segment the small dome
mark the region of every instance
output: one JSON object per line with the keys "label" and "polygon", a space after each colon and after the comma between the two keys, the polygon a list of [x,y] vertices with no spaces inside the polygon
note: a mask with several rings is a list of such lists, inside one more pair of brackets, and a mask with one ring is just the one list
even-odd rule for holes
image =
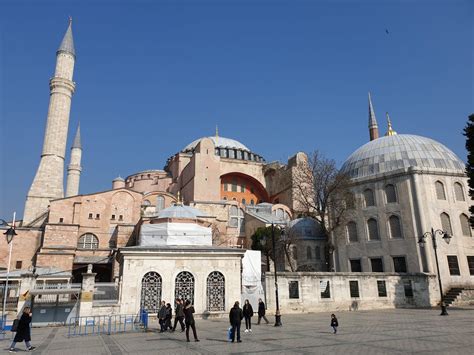
{"label": "small dome", "polygon": [[120,181],[126,181],[120,176],[116,177],[113,181],[113,182]]}
{"label": "small dome", "polygon": [[196,219],[200,217],[208,217],[207,214],[197,209],[192,207],[179,204],[175,204],[171,206],[160,211],[157,218],[169,218]]}
{"label": "small dome", "polygon": [[352,153],[342,166],[341,171],[347,173],[352,178],[359,178],[372,176],[381,173],[387,173],[399,169],[413,167],[432,169],[443,169],[457,173],[463,174],[465,170],[464,164],[452,151],[442,144],[431,139],[415,135],[398,134],[400,135],[387,136],[376,139],[367,143]]}
{"label": "small dome", "polygon": [[241,143],[233,139],[228,138],[211,136],[212,137],[202,137],[192,142],[185,147],[182,151],[184,152],[188,152],[193,151],[200,141],[205,138],[208,138],[212,140],[217,148],[227,148],[238,149],[251,152],[249,151],[251,150]]}

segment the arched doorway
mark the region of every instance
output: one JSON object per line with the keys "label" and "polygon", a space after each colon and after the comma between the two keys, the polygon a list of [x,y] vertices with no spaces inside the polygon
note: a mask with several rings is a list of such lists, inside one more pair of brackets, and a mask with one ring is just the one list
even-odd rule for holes
{"label": "arched doorway", "polygon": [[162,279],[160,275],[156,272],[149,272],[142,277],[141,294],[141,300],[140,305],[141,309],[146,310],[150,313],[158,313],[160,306],[161,297],[162,291]]}

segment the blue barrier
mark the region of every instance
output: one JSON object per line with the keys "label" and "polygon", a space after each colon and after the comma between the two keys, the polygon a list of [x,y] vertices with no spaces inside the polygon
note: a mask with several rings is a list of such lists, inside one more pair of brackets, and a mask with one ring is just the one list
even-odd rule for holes
{"label": "blue barrier", "polygon": [[148,311],[144,309],[142,309],[140,313],[140,321],[143,325],[146,330],[148,327]]}
{"label": "blue barrier", "polygon": [[79,317],[74,317],[70,319],[68,326],[68,337],[74,336],[93,335],[120,333],[123,332],[146,330],[146,327],[139,316],[133,315],[122,315],[101,316]]}

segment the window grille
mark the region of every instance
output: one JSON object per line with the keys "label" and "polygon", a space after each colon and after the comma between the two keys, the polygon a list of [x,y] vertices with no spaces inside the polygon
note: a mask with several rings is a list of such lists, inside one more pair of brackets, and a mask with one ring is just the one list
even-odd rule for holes
{"label": "window grille", "polygon": [[460,275],[460,271],[458,261],[457,256],[453,255],[455,256],[447,256],[448,263],[450,275],[454,275],[456,276]]}
{"label": "window grille", "polygon": [[349,281],[350,295],[351,298],[358,298],[360,297],[359,290],[359,286],[358,281]]}
{"label": "window grille", "polygon": [[447,232],[449,235],[453,236],[453,234],[450,219],[449,215],[447,213],[443,213],[440,215],[441,223],[443,231]]}
{"label": "window grille", "polygon": [[97,249],[99,244],[98,238],[93,234],[91,233],[86,233],[80,237],[78,241],[77,248],[84,249]]}
{"label": "window grille", "polygon": [[149,272],[142,277],[141,292],[141,301],[140,303],[141,309],[148,311],[150,313],[158,313],[160,306],[161,297],[162,289],[162,278],[158,273],[154,272]]}
{"label": "window grille", "polygon": [[185,300],[189,300],[193,305],[194,301],[194,276],[189,272],[184,271],[179,273],[176,277],[175,282],[175,299],[180,298]]}
{"label": "window grille", "polygon": [[292,299],[299,299],[299,282],[297,281],[289,281],[289,298]]}
{"label": "window grille", "polygon": [[223,274],[217,271],[214,271],[208,275],[207,280],[207,311],[225,311],[225,279]]}
{"label": "window grille", "polygon": [[385,280],[377,280],[377,284],[378,294],[379,297],[387,297],[386,284]]}

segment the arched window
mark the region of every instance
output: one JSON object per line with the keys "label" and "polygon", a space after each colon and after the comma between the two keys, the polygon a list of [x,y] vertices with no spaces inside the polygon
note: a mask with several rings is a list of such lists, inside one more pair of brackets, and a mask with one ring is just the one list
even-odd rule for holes
{"label": "arched window", "polygon": [[232,227],[237,228],[241,232],[240,233],[244,232],[245,224],[244,215],[244,211],[233,204],[231,207],[230,205],[229,216],[229,226]]}
{"label": "arched window", "polygon": [[250,204],[253,205],[255,204],[254,200],[252,199],[251,198]]}
{"label": "arched window", "polygon": [[443,183],[439,181],[436,181],[435,186],[436,187],[436,191],[437,199],[442,200],[446,200],[446,197]]}
{"label": "arched window", "polygon": [[284,219],[284,210],[280,208],[279,207],[276,211],[276,215],[277,219],[281,219],[280,220]]}
{"label": "arched window", "polygon": [[347,233],[349,242],[357,242],[358,240],[357,226],[355,222],[352,221],[347,224]]}
{"label": "arched window", "polygon": [[317,260],[321,260],[321,251],[319,246],[316,246],[315,249],[315,259]]}
{"label": "arched window", "polygon": [[185,300],[189,300],[193,305],[194,301],[194,276],[190,272],[184,271],[179,273],[176,277],[175,282],[175,299],[180,298]]}
{"label": "arched window", "polygon": [[378,224],[376,219],[372,218],[370,218],[367,222],[368,232],[369,240],[380,240],[380,238],[378,228]]}
{"label": "arched window", "polygon": [[242,199],[242,204],[244,204],[245,206],[246,202],[246,199],[244,199],[246,198]]}
{"label": "arched window", "polygon": [[462,185],[460,183],[456,182],[454,185],[455,195],[457,201],[465,201],[464,193]]}
{"label": "arched window", "polygon": [[214,271],[208,275],[207,280],[207,311],[225,311],[225,279],[223,274],[217,271]]}
{"label": "arched window", "polygon": [[349,192],[348,192],[345,197],[345,202],[347,210],[348,209],[354,209],[355,207],[355,197],[353,193]]}
{"label": "arched window", "polygon": [[393,215],[389,217],[389,229],[391,238],[402,238],[401,224],[398,216]]}
{"label": "arched window", "polygon": [[151,202],[147,199],[145,199],[142,204],[144,206],[150,206],[151,204]]}
{"label": "arched window", "polygon": [[97,249],[99,245],[99,241],[97,237],[93,234],[91,233],[87,233],[82,235],[79,239],[77,244],[77,248],[84,249]]}
{"label": "arched window", "polygon": [[163,210],[165,205],[165,200],[163,196],[157,196],[157,200],[156,207],[157,212]]}
{"label": "arched window", "polygon": [[396,203],[397,201],[396,190],[394,185],[390,184],[385,187],[385,189],[386,199],[387,203]]}
{"label": "arched window", "polygon": [[311,247],[309,246],[307,246],[307,259],[310,260],[312,259],[312,254]]}
{"label": "arched window", "polygon": [[460,222],[463,236],[467,236],[470,237],[472,236],[471,231],[469,220],[469,219],[466,214],[461,214],[459,218],[460,218]]}
{"label": "arched window", "polygon": [[147,310],[150,313],[156,313],[159,311],[161,298],[162,286],[162,278],[158,273],[154,272],[149,272],[142,277],[141,291],[141,298],[140,305],[141,309]]}
{"label": "arched window", "polygon": [[297,248],[298,247],[294,246],[292,248],[292,255],[294,260],[298,260],[298,257]]}
{"label": "arched window", "polygon": [[441,223],[443,231],[447,232],[449,235],[453,236],[453,234],[450,219],[449,215],[447,213],[443,213],[440,215]]}
{"label": "arched window", "polygon": [[371,189],[367,189],[364,191],[364,195],[365,205],[366,207],[373,206],[375,206],[375,200],[373,191]]}

